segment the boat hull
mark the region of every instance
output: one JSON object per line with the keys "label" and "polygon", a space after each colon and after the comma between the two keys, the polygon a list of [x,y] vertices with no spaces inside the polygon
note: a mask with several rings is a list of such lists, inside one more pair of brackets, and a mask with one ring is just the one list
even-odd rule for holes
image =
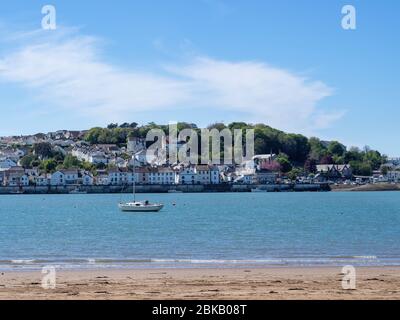
{"label": "boat hull", "polygon": [[160,211],[163,207],[163,205],[161,204],[142,205],[138,205],[138,206],[130,204],[125,204],[121,203],[118,205],[121,211],[128,212],[156,212]]}

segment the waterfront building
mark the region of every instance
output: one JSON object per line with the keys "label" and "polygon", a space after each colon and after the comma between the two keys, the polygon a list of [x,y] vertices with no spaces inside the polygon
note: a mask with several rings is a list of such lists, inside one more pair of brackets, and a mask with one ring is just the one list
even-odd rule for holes
{"label": "waterfront building", "polygon": [[220,172],[218,167],[216,166],[211,166],[210,169],[210,183],[213,184],[220,184],[221,181],[220,176]]}
{"label": "waterfront building", "polygon": [[94,179],[92,175],[92,174],[85,172],[82,175],[82,184],[86,186],[89,186],[94,184]]}
{"label": "waterfront building", "polygon": [[6,186],[13,186],[11,187],[20,186],[28,186],[29,184],[29,179],[25,172],[24,168],[22,167],[15,166],[3,172],[3,185]]}
{"label": "waterfront building", "polygon": [[147,184],[149,183],[149,179],[150,169],[147,167],[138,167],[140,168],[135,168],[135,172],[136,182],[139,184]]}
{"label": "waterfront building", "polygon": [[35,180],[36,187],[37,186],[48,186],[49,184],[49,180],[50,180],[48,175],[44,174],[37,176]]}
{"label": "waterfront building", "polygon": [[335,180],[340,179],[351,179],[352,175],[352,170],[350,165],[348,164],[341,165],[331,164],[324,164],[322,165],[317,165],[317,173],[321,176],[326,178],[327,179]]}
{"label": "waterfront building", "polygon": [[108,184],[111,185],[120,185],[124,184],[121,182],[123,181],[121,173],[119,169],[117,168],[112,168],[108,170]]}
{"label": "waterfront building", "polygon": [[197,184],[197,174],[195,168],[196,167],[191,165],[181,169],[176,176],[176,183],[179,184],[185,185],[189,184],[190,185]]}
{"label": "waterfront building", "polygon": [[52,174],[51,173],[50,180],[50,185],[53,186],[61,186],[65,185],[65,180],[64,173],[61,171],[57,171]]}
{"label": "waterfront building", "polygon": [[108,174],[102,173],[104,174],[99,174],[99,175],[95,177],[95,183],[96,185],[100,185],[104,186],[109,185],[109,178]]}
{"label": "waterfront building", "polygon": [[118,168],[118,169],[120,173],[120,181],[121,185],[132,185],[134,180],[133,170],[126,167],[123,168]]}
{"label": "waterfront building", "polygon": [[148,173],[148,183],[151,184],[171,185],[176,183],[176,171],[169,167],[157,167],[153,168],[150,168],[149,172]]}
{"label": "waterfront building", "polygon": [[60,170],[64,175],[65,184],[78,184],[79,175],[77,169],[66,169],[64,170]]}
{"label": "waterfront building", "polygon": [[388,181],[393,182],[399,183],[400,181],[400,171],[388,171],[387,173],[387,177]]}
{"label": "waterfront building", "polygon": [[197,179],[196,183],[199,184],[206,185],[211,183],[210,169],[208,165],[196,165],[195,167],[195,171],[197,175]]}

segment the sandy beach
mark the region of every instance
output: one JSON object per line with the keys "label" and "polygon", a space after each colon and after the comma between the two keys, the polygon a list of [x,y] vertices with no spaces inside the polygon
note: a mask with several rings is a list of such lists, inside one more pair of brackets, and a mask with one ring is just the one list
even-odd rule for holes
{"label": "sandy beach", "polygon": [[166,269],[126,270],[58,271],[56,289],[43,289],[41,285],[42,272],[0,272],[0,299],[73,299],[130,299],[134,300],[173,299],[322,299],[400,299],[400,267],[361,267],[357,268],[356,290],[343,290],[341,283],[342,279],[341,268],[337,267],[283,268],[230,269]]}

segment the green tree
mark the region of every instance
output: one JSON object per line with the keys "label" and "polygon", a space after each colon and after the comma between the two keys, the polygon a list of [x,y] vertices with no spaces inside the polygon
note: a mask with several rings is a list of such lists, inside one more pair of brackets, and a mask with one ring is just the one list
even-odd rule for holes
{"label": "green tree", "polygon": [[33,149],[34,154],[40,158],[40,159],[44,159],[49,158],[52,156],[52,148],[50,143],[45,142],[41,142],[41,143],[34,144]]}
{"label": "green tree", "polygon": [[371,176],[373,171],[372,166],[368,163],[365,162],[351,161],[350,164],[352,168],[353,172],[354,175],[367,176]]}
{"label": "green tree", "polygon": [[112,123],[107,126],[108,129],[113,129],[118,127],[118,123]]}
{"label": "green tree", "polygon": [[294,181],[300,176],[302,172],[301,170],[297,168],[293,168],[287,175],[290,180]]}
{"label": "green tree", "polygon": [[53,173],[57,166],[57,162],[53,159],[45,159],[47,160],[43,160],[40,166],[40,168],[46,172],[47,173]]}
{"label": "green tree", "polygon": [[96,172],[96,167],[95,165],[90,163],[86,161],[82,161],[80,164],[80,168],[84,169],[84,170],[92,172],[92,173]]}
{"label": "green tree", "polygon": [[308,173],[316,173],[317,171],[317,164],[316,160],[312,158],[308,158],[305,163],[304,168],[304,170]]}
{"label": "green tree", "polygon": [[282,172],[285,173],[286,173],[292,170],[292,166],[289,160],[287,155],[283,153],[281,153],[277,156],[276,160],[279,164]]}
{"label": "green tree", "polygon": [[40,160],[36,159],[31,162],[31,167],[35,168],[40,166],[41,163]]}
{"label": "green tree", "polygon": [[64,160],[63,162],[63,166],[66,170],[67,169],[73,168],[80,167],[81,163],[76,157],[71,155],[67,155]]}
{"label": "green tree", "polygon": [[383,162],[382,163],[382,158],[381,154],[377,151],[371,150],[369,150],[364,153],[364,162],[366,162],[370,164],[373,170],[378,170]]}
{"label": "green tree", "polygon": [[332,160],[333,158],[333,163],[338,164],[345,164],[344,157],[344,156],[333,155]]}
{"label": "green tree", "polygon": [[327,148],[329,153],[334,156],[334,155],[339,156],[343,156],[346,150],[346,147],[342,144],[337,141],[333,141],[329,143],[328,148]]}
{"label": "green tree", "polygon": [[325,146],[321,143],[320,139],[319,139],[315,137],[311,137],[309,140],[310,150],[309,157],[317,161],[319,161],[322,157],[326,155],[327,150]]}
{"label": "green tree", "polygon": [[94,127],[96,128],[92,128],[87,132],[86,133],[83,139],[91,144],[97,144],[98,142],[99,137],[101,133],[102,133],[104,129],[99,127]]}
{"label": "green tree", "polygon": [[243,130],[248,128],[250,126],[244,122],[233,122],[229,124],[228,127],[231,130],[237,129],[241,129]]}
{"label": "green tree", "polygon": [[218,123],[214,123],[208,126],[207,129],[211,130],[212,129],[218,129],[216,130],[221,131],[225,129],[226,128],[227,128],[225,124],[224,123],[216,122]]}
{"label": "green tree", "polygon": [[37,160],[37,158],[36,156],[32,154],[28,154],[20,159],[20,163],[22,167],[26,168],[30,168],[34,167],[32,165],[33,161]]}

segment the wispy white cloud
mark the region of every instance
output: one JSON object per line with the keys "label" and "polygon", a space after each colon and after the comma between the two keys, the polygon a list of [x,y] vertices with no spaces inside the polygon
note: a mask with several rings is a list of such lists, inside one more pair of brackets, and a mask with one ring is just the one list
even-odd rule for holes
{"label": "wispy white cloud", "polygon": [[330,87],[319,81],[312,81],[284,70],[270,66],[264,63],[254,62],[232,62],[220,61],[207,58],[198,58],[188,65],[168,68],[170,72],[184,77],[191,84],[194,101],[202,100],[202,104],[217,106],[228,111],[239,111],[248,115],[249,121],[262,121],[289,130],[309,130],[313,127],[321,128],[329,126],[331,122],[340,118],[343,114],[338,112],[328,113],[317,107],[318,102],[324,98],[332,95],[333,91]]}
{"label": "wispy white cloud", "polygon": [[[96,117],[101,121],[121,121],[140,112],[174,110],[184,107],[189,108],[200,108],[206,106],[231,113],[239,113],[242,121],[263,122],[282,129],[305,132],[330,126],[344,114],[339,111],[326,112],[319,105],[321,100],[333,94],[333,90],[321,81],[312,81],[289,71],[274,67],[265,63],[249,61],[234,62],[218,60],[207,57],[195,57],[180,63],[172,63],[160,67],[159,72],[147,72],[123,69],[108,62],[102,55],[99,39],[80,35],[77,31],[54,36],[44,36],[39,32],[15,35],[14,40],[24,37],[24,44],[0,55],[0,81],[16,84],[28,88],[35,93],[37,97],[53,107],[65,112],[78,111],[91,117]],[[213,122],[211,114],[207,117]]]}

